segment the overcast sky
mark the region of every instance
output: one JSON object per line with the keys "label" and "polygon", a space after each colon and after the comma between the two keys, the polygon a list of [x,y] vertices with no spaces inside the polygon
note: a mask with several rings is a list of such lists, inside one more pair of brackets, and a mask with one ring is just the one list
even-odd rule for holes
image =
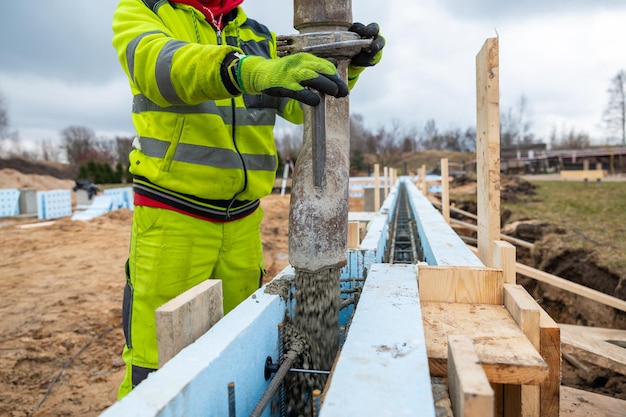
{"label": "overcast sky", "polygon": [[[608,101],[607,90],[613,77],[626,67],[626,0],[411,0],[352,0],[353,21],[378,22],[387,41],[382,62],[364,73],[351,94],[351,112],[361,114],[369,128],[388,126],[395,121],[406,127],[422,128],[428,119],[434,119],[440,131],[475,126],[475,57],[487,38],[499,36],[500,54],[500,111],[514,108],[522,95],[526,97],[531,130],[541,137],[547,137],[553,128],[588,132],[595,140],[603,136],[602,113]],[[134,135],[130,119],[131,97],[126,78],[120,67],[111,44],[111,17],[118,0],[54,0],[50,1],[3,1],[0,19],[0,92],[8,108],[10,127],[25,141],[58,139],[63,128],[73,125],[93,128],[99,136]],[[263,22],[279,34],[293,33],[293,0],[245,0],[243,5],[249,16]]]}

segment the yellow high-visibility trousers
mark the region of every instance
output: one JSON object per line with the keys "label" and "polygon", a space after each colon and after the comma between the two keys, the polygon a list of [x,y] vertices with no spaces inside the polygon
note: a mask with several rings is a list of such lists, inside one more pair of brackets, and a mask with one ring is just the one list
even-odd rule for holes
{"label": "yellow high-visibility trousers", "polygon": [[260,287],[264,266],[260,228],[263,212],[261,206],[249,216],[234,221],[221,223],[199,219],[166,209],[136,206],[134,212],[129,257],[126,267],[126,284],[123,303],[123,327],[126,341],[122,356],[126,366],[126,373],[118,393],[119,400],[129,392],[151,372],[158,368],[158,356],[155,317],[155,309],[206,279],[222,279],[224,314],[231,310]]}

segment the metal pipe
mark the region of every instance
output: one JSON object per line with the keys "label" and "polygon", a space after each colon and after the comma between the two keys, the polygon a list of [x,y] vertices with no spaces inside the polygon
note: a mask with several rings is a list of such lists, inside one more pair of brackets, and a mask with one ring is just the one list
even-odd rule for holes
{"label": "metal pipe", "polygon": [[[316,272],[328,267],[339,268],[346,264],[348,216],[349,138],[349,105],[348,98],[337,99],[331,96],[325,96],[322,104],[316,107],[304,106],[304,119],[303,142],[297,161],[293,180],[289,216],[289,261],[296,271]],[[294,27],[304,36],[322,32],[346,32],[352,23],[352,13],[351,0],[294,0]],[[338,61],[338,73],[343,80],[347,78],[348,58],[340,57]],[[322,155],[313,155],[313,147],[320,145],[320,135],[325,149]],[[320,123],[321,115],[322,110],[324,114],[324,123]]]}
{"label": "metal pipe", "polygon": [[317,370],[305,369],[294,368],[290,368],[289,371],[290,372],[305,373],[315,374],[330,375],[330,371]]}
{"label": "metal pipe", "polygon": [[[287,412],[285,386],[284,381],[280,383],[279,394],[279,411],[280,417],[286,417]],[[284,327],[283,323],[278,323],[278,335],[279,339],[278,344],[278,352],[279,362],[283,363],[282,362],[284,358]]]}
{"label": "metal pipe", "polygon": [[313,155],[313,162],[312,160],[314,187],[325,188],[326,184],[326,114],[325,95],[317,93],[320,97],[320,104],[313,109],[312,119],[313,127],[312,149]]}
{"label": "metal pipe", "polygon": [[321,406],[321,392],[318,388],[312,391],[313,397],[313,417],[318,417],[320,412]]}
{"label": "metal pipe", "polygon": [[234,382],[230,382],[228,385],[228,390],[229,412],[229,417],[236,417],[235,395],[235,386]]}
{"label": "metal pipe", "polygon": [[250,415],[250,417],[260,417],[275,393],[277,391],[290,368],[295,358],[295,355],[286,355],[284,360],[281,364],[273,379],[270,382],[264,393],[257,403]]}

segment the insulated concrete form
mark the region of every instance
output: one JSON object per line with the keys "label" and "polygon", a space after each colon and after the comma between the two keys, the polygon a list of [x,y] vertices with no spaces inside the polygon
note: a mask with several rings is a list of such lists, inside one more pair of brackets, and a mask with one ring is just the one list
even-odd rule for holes
{"label": "insulated concrete form", "polygon": [[19,203],[20,191],[17,189],[0,189],[0,217],[8,217],[15,216],[19,215]]}
{"label": "insulated concrete form", "polygon": [[481,261],[467,246],[456,232],[446,222],[442,215],[432,204],[417,188],[412,182],[405,178],[401,178],[401,182],[405,185],[413,212],[416,216],[417,228],[425,260],[428,265],[485,267]]}
{"label": "insulated concrete form", "polygon": [[[264,377],[264,367],[267,356],[271,356],[276,363],[278,356],[278,325],[283,319],[288,308],[285,300],[278,296],[264,293],[265,286],[257,291],[228,314],[195,342],[184,349],[155,373],[150,376],[121,401],[110,407],[100,416],[107,417],[138,417],[229,416],[228,384],[234,381],[236,411],[238,416],[249,415],[269,383]],[[291,268],[287,268],[274,279],[293,279]],[[270,416],[269,407],[264,416]]]}
{"label": "insulated concrete form", "polygon": [[[367,232],[358,249],[348,251],[348,264],[341,270],[342,288],[350,288],[363,285],[363,277],[367,279],[344,344],[345,354],[339,356],[326,399],[336,405],[327,410],[322,405],[322,417],[333,416],[341,392],[346,398],[359,391],[368,392],[375,387],[381,391],[376,399],[372,398],[371,408],[358,407],[368,412],[347,412],[342,415],[404,415],[429,416],[434,414],[417,287],[415,265],[384,265],[389,236],[389,226],[400,186],[407,187],[422,243],[428,250],[429,262],[472,266],[480,262],[472,252],[454,257],[458,249],[462,254],[467,246],[458,238],[447,245],[445,239],[456,235],[442,217],[408,179],[399,179],[377,213],[354,213],[349,220],[367,222]],[[154,417],[189,415],[228,416],[228,383],[235,382],[236,416],[249,415],[269,383],[264,377],[265,360],[269,355],[274,362],[278,362],[278,324],[293,311],[291,303],[277,295],[267,294],[264,286],[227,315],[195,342],[184,349],[123,399],[104,412],[103,417],[125,416]],[[358,346],[366,343],[370,348],[369,356],[362,357],[366,366],[375,364],[377,375],[376,383],[367,378],[353,377],[358,370],[350,362],[358,361]],[[283,279],[292,282],[294,270],[289,266],[275,277],[274,281]],[[263,415],[267,417],[278,415],[270,403]],[[345,323],[351,308],[342,310],[340,322]],[[404,411],[392,406],[395,401],[400,401]],[[394,400],[382,401],[392,395]]]}
{"label": "insulated concrete form", "polygon": [[37,191],[37,211],[38,219],[42,220],[53,219],[69,216],[72,214],[72,209],[71,194],[70,190],[53,190],[49,191]]}
{"label": "insulated concrete form", "polygon": [[414,265],[373,264],[363,287],[359,302],[351,323],[349,331],[332,374],[319,417],[370,416],[406,416],[435,417],[435,412],[419,300],[417,296],[417,279]]}

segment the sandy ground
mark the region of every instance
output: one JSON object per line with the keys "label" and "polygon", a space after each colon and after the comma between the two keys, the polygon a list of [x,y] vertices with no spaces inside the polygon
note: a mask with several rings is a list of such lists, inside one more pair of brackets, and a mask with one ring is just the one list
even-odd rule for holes
{"label": "sandy ground", "polygon": [[[13,417],[32,416],[97,416],[116,400],[117,388],[123,376],[124,366],[120,356],[124,341],[121,326],[121,301],[124,282],[124,263],[127,256],[132,212],[123,208],[87,222],[75,221],[65,218],[49,222],[41,222],[31,218],[0,219],[0,314],[2,318],[0,326],[0,415]],[[261,227],[268,280],[288,265],[288,220],[289,196],[271,195],[261,201],[266,216]],[[36,175],[23,175],[15,170],[0,170],[0,188],[29,187],[39,190],[71,189],[75,182]],[[357,201],[352,205],[362,211],[362,202]]]}

